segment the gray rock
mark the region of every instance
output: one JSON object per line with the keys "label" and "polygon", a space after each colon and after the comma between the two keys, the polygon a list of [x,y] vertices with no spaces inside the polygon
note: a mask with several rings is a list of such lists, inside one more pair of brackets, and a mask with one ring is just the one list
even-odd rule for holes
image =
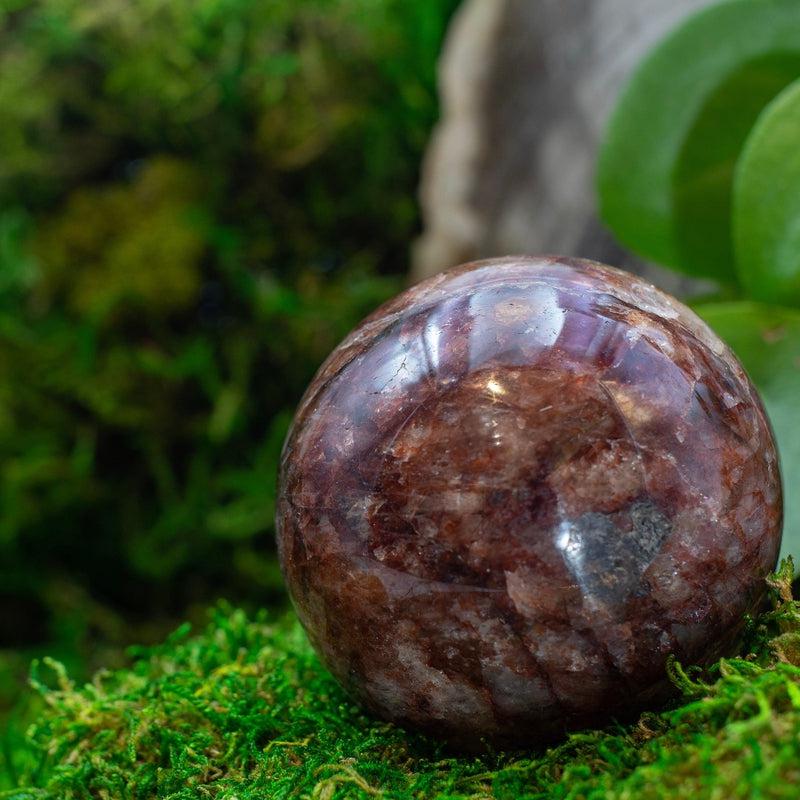
{"label": "gray rock", "polygon": [[690,12],[710,4],[711,0],[467,0],[454,18],[440,64],[441,120],[433,136],[424,163],[421,193],[425,230],[414,250],[414,278],[423,278],[455,264],[473,259],[513,253],[555,253],[592,258],[636,271],[671,292],[682,294],[698,290],[698,284],[636,259],[616,244],[597,218],[594,175],[598,145],[621,87],[646,51]]}

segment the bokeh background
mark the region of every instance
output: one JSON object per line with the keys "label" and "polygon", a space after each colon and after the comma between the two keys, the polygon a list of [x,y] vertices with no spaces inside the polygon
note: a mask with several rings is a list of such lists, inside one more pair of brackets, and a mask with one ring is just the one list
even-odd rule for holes
{"label": "bokeh background", "polygon": [[295,403],[319,363],[354,323],[402,285],[420,223],[416,194],[422,153],[437,113],[434,66],[455,0],[4,0],[0,5],[0,715],[14,706],[33,656],[48,653],[62,659],[79,679],[98,666],[119,663],[126,644],[156,641],[180,619],[202,617],[202,608],[222,596],[250,606],[284,602],[272,539],[277,456]]}

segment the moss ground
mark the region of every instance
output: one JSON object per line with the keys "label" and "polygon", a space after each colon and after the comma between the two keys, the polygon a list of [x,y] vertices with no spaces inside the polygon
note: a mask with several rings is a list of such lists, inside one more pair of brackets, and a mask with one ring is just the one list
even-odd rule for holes
{"label": "moss ground", "polygon": [[47,659],[34,666],[32,682],[41,706],[6,732],[3,765],[7,789],[0,791],[1,800],[75,799],[132,800],[147,798],[238,800],[373,798],[509,798],[590,798],[797,798],[800,781],[800,602],[792,600],[790,564],[785,564],[769,581],[772,608],[750,624],[744,656],[723,660],[704,673],[672,663],[668,668],[681,696],[669,709],[643,715],[636,723],[577,733],[555,747],[534,751],[457,758],[432,741],[367,717],[349,701],[320,665],[294,617],[253,616],[222,605],[213,610],[208,627],[195,636],[186,625],[158,647],[132,651],[130,667],[97,675],[89,685],[75,686],[59,663]]}

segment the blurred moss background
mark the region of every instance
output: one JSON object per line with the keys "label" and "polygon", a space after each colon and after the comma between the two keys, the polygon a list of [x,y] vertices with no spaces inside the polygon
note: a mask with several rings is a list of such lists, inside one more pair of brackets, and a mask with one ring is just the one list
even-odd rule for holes
{"label": "blurred moss background", "polygon": [[280,582],[271,539],[277,455],[294,405],[320,361],[356,321],[401,285],[411,242],[419,226],[415,195],[421,152],[436,116],[435,63],[454,0],[0,0],[0,713],[13,705],[34,653],[56,654],[78,677],[99,664],[113,665],[123,644],[156,640],[176,619],[191,618],[219,595],[253,606],[280,602]]}

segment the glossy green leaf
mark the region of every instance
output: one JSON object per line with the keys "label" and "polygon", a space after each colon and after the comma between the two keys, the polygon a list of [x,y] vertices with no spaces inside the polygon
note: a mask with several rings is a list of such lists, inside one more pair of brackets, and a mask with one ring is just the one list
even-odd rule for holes
{"label": "glossy green leaf", "polygon": [[731,195],[735,166],[747,137],[764,106],[800,75],[800,2],[796,0],[731,0],[694,15],[653,50],[634,75],[614,112],[600,158],[598,181],[602,217],[622,242],[648,259],[697,275],[735,283],[731,226]]}
{"label": "glossy green leaf", "polygon": [[736,263],[742,283],[753,298],[800,306],[800,81],[796,81],[782,92],[763,112],[747,141],[737,168],[734,187],[733,227]]}
{"label": "glossy green leaf", "polygon": [[784,482],[785,515],[783,554],[798,555],[800,548],[800,311],[748,302],[702,304],[694,309],[732,347],[760,391],[775,431],[781,458]]}

